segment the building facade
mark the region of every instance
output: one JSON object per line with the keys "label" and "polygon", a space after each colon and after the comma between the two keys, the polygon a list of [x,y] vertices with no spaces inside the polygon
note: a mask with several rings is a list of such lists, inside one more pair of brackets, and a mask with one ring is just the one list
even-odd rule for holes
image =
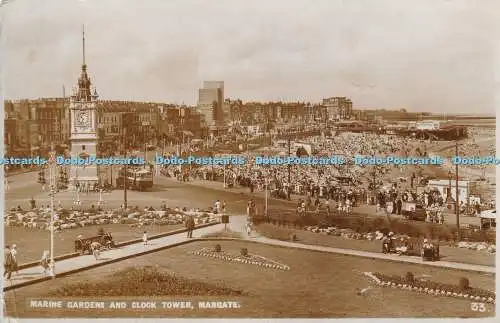
{"label": "building facade", "polygon": [[326,108],[329,121],[330,120],[342,120],[351,119],[353,111],[352,110],[352,102],[349,98],[343,97],[331,97],[323,99],[323,104]]}
{"label": "building facade", "polygon": [[198,110],[204,117],[206,124],[209,126],[222,124],[224,119],[224,113],[223,109],[224,101],[224,81],[204,81],[204,88],[199,89],[198,94],[198,101],[197,106]]}

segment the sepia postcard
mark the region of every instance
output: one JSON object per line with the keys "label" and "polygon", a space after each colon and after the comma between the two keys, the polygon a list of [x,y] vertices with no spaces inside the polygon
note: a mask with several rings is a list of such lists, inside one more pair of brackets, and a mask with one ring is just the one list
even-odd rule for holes
{"label": "sepia postcard", "polygon": [[2,0],[0,47],[3,154],[0,160],[3,255],[2,318],[11,322],[70,319],[392,319],[496,319],[496,173],[498,168],[496,112],[500,96],[495,70],[499,65],[498,28],[500,1],[439,0],[403,1],[279,0],[167,0]]}

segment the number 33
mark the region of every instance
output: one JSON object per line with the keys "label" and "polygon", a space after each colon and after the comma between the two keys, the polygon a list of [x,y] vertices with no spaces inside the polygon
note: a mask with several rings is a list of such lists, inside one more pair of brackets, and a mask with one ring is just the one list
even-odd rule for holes
{"label": "number 33", "polygon": [[486,308],[484,303],[480,303],[472,302],[471,305],[471,310],[477,312],[477,311],[481,312],[485,312],[486,310]]}

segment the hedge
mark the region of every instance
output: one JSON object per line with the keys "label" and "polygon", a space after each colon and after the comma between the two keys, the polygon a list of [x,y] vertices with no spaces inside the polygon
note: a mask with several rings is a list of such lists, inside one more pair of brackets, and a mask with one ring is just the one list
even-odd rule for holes
{"label": "hedge", "polygon": [[[452,241],[456,240],[457,234],[457,227],[451,225],[430,223],[400,219],[391,219],[390,224],[386,216],[373,217],[353,214],[351,215],[338,215],[335,213],[328,214],[324,212],[310,212],[300,216],[291,210],[269,209],[267,217],[263,216],[254,216],[252,220],[254,224],[269,223],[284,227],[303,228],[307,226],[316,226],[320,228],[335,227],[346,229],[351,229],[359,233],[365,233],[379,231],[385,233],[392,231],[399,234],[405,234],[411,237],[423,237],[436,240],[445,241]],[[495,243],[497,238],[494,233],[484,230],[460,229],[462,240],[469,241]]]}

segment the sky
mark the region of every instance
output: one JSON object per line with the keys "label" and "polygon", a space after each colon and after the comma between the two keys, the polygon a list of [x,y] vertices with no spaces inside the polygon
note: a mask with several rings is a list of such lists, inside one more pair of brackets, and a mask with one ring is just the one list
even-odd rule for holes
{"label": "sky", "polygon": [[225,0],[12,0],[2,7],[1,33],[3,94],[6,99],[13,99],[62,96],[64,84],[67,95],[76,84],[82,62],[82,24],[86,33],[86,60],[91,79],[102,99],[196,104],[198,88],[202,87],[204,80],[221,80],[225,82],[225,97],[247,101],[303,101],[318,102],[324,97],[345,96],[352,98],[354,108],[379,108],[446,113],[494,113],[499,101],[500,86],[494,75],[499,65],[497,26],[495,18],[500,19],[500,1],[492,0],[419,0],[412,1],[390,0],[367,1],[357,0],[255,0],[249,1]]}

